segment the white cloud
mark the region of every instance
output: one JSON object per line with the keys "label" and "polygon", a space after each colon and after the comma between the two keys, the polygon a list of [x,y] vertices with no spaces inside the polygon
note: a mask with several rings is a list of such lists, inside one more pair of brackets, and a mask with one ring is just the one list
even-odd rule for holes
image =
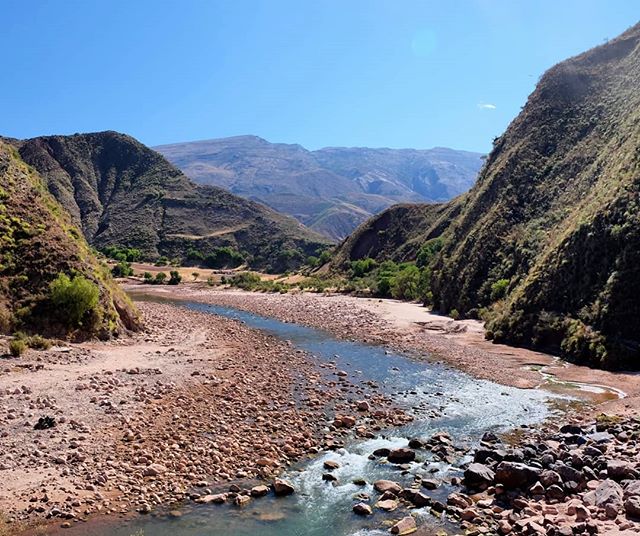
{"label": "white cloud", "polygon": [[481,103],[478,104],[478,108],[482,110],[494,110],[498,107],[494,104],[481,102]]}

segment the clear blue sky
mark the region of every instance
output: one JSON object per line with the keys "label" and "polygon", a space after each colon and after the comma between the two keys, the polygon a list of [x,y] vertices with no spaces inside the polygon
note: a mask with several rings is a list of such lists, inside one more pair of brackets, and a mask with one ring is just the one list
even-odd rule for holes
{"label": "clear blue sky", "polygon": [[273,141],[298,143],[312,149],[331,145],[429,148],[436,145],[485,152],[517,113],[540,75],[553,64],[614,37],[640,20],[640,3],[636,0],[420,0],[173,0],[0,0],[2,60],[0,66],[0,134],[22,138],[46,134],[83,132],[111,129],[129,133],[148,145],[253,133]]}

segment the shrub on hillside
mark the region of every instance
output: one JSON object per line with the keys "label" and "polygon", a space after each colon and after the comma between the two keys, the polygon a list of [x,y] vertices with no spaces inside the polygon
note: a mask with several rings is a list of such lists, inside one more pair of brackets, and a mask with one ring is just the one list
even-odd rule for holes
{"label": "shrub on hillside", "polygon": [[168,282],[169,285],[177,285],[181,282],[182,278],[178,271],[171,271],[170,274],[170,278]]}
{"label": "shrub on hillside", "polygon": [[230,281],[231,286],[237,287],[246,290],[253,290],[261,283],[261,279],[259,275],[253,272],[245,272],[237,275],[233,277]]}
{"label": "shrub on hillside", "polygon": [[226,246],[224,247],[215,247],[212,252],[204,258],[204,265],[210,268],[234,268],[240,266],[245,260],[243,255],[239,252],[231,247]]}
{"label": "shrub on hillside", "polygon": [[153,281],[153,284],[164,284],[165,279],[166,281],[167,276],[164,272],[160,272],[158,273],[157,273]]}
{"label": "shrub on hillside", "polygon": [[76,327],[82,324],[83,318],[96,309],[99,299],[99,290],[98,286],[84,277],[79,275],[74,276],[72,280],[67,274],[62,273],[50,284],[50,300],[56,311],[57,320],[69,327]]}
{"label": "shrub on hillside", "polygon": [[491,291],[490,298],[493,303],[505,297],[507,293],[507,291],[510,281],[507,279],[500,279],[491,285]]}

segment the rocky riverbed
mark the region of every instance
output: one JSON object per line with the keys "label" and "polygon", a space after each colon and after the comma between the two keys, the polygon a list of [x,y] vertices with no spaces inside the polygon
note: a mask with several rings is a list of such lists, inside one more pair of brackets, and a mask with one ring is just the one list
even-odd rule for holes
{"label": "rocky riverbed", "polygon": [[[430,479],[415,478],[412,482],[376,481],[377,497],[363,497],[353,508],[359,515],[371,515],[375,508],[405,508],[408,517],[402,519],[402,528],[409,530],[415,529],[415,522],[410,516],[412,509],[427,507],[435,517],[444,517],[456,523],[466,535],[491,534],[546,535],[550,536],[638,534],[640,530],[640,420],[600,416],[596,421],[578,422],[519,435],[516,442],[504,440],[491,433],[484,434],[480,447],[473,452],[473,459],[461,467],[464,471],[462,478],[453,478],[452,482],[457,488],[443,501],[431,499],[429,490],[437,489],[439,483]],[[412,439],[406,447],[389,452],[373,452],[372,456],[386,456],[390,462],[404,462],[412,460],[426,450],[441,456],[454,455],[456,442],[446,434],[437,434],[428,439]]]}
{"label": "rocky riverbed", "polygon": [[67,527],[97,513],[116,515],[143,512],[185,500],[208,501],[225,482],[251,483],[249,491],[260,483],[272,485],[277,475],[290,464],[322,449],[339,447],[348,435],[367,436],[382,428],[406,423],[412,418],[366,384],[354,384],[329,362],[321,370],[305,354],[288,343],[249,328],[239,322],[162,304],[144,303],[140,305],[148,329],[131,340],[54,347],[46,351],[30,351],[20,358],[4,357],[0,363],[0,505],[4,523],[13,530],[48,519]]}

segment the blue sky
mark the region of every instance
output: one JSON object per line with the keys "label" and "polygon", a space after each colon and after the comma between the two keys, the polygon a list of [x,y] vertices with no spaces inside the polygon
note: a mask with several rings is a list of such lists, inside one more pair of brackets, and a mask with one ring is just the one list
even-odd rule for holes
{"label": "blue sky", "polygon": [[148,0],[0,0],[2,15],[0,81],[0,134],[21,138],[54,133],[63,134],[111,129],[129,133],[148,145],[253,133],[271,141],[299,143],[311,149],[325,146],[450,147],[484,152],[517,114],[541,74],[553,64],[614,37],[640,20],[640,4],[635,0],[465,0],[291,0],[182,0],[178,1]]}

